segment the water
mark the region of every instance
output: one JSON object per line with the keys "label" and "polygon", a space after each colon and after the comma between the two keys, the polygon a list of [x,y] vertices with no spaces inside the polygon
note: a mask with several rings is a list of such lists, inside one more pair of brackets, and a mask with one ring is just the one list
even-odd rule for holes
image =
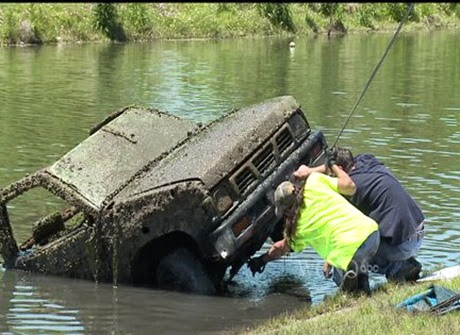
{"label": "water", "polygon": [[[107,115],[125,106],[135,104],[153,107],[199,122],[210,122],[233,108],[259,102],[267,98],[287,94],[292,95],[300,102],[313,129],[323,130],[329,143],[333,142],[390,39],[392,34],[363,34],[329,39],[324,37],[296,39],[296,48],[289,49],[289,40],[278,38],[247,40],[135,43],[123,45],[92,44],[0,49],[0,188],[55,161],[87,136],[89,129]],[[421,206],[426,216],[426,234],[419,258],[426,268],[457,265],[460,254],[459,242],[460,166],[460,52],[457,31],[403,33],[398,39],[340,139],[339,145],[350,147],[354,153],[371,152],[387,164]],[[265,272],[254,277],[243,267],[229,287],[229,295],[224,297],[203,297],[124,286],[119,286],[30,274],[17,271],[0,272],[0,332],[30,334],[150,334],[153,330],[166,334],[192,333],[197,334],[232,333],[283,312],[321,301],[336,290],[335,285],[321,276],[322,260],[310,249],[267,265]],[[38,194],[29,200],[13,203],[10,210],[17,219],[14,230],[17,240],[24,241],[30,234],[30,220],[41,213],[43,202]],[[381,276],[372,276],[373,285],[383,282]],[[45,203],[46,211],[56,204]]]}

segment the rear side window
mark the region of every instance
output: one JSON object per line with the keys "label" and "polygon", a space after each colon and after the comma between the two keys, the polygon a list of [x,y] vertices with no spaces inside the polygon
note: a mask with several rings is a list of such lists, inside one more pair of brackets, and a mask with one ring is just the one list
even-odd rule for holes
{"label": "rear side window", "polygon": [[43,245],[58,237],[68,229],[74,228],[84,221],[84,217],[80,210],[58,197],[57,197],[43,187],[36,187],[29,190],[9,201],[6,205],[7,213],[14,237],[20,250],[26,250],[38,245]]}

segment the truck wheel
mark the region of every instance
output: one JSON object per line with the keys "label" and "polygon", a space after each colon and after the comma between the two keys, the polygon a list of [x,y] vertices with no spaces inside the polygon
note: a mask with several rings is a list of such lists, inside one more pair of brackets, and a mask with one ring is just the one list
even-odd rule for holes
{"label": "truck wheel", "polygon": [[216,293],[216,289],[205,270],[201,262],[190,252],[187,249],[179,248],[163,257],[159,263],[156,270],[156,281],[159,288],[205,295],[211,295]]}

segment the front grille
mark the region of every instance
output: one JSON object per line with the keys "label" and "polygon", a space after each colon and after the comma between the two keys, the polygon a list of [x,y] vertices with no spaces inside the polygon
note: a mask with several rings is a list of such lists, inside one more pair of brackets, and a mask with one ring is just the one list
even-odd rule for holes
{"label": "front grille", "polygon": [[285,128],[276,138],[276,142],[278,149],[280,157],[281,156],[294,144],[294,140],[288,128]]}
{"label": "front grille", "polygon": [[284,159],[287,154],[295,145],[295,141],[289,128],[286,126],[266,142],[265,146],[255,154],[251,160],[246,162],[240,170],[229,179],[236,192],[243,196],[247,193],[260,182]]}
{"label": "front grille", "polygon": [[256,168],[259,172],[260,175],[263,175],[270,170],[270,168],[275,162],[275,156],[274,156],[272,144],[269,144],[254,158],[252,162]]}
{"label": "front grille", "polygon": [[242,171],[235,176],[235,183],[240,193],[242,194],[250,187],[252,183],[256,181],[257,179],[253,172],[248,168],[250,167],[245,167]]}

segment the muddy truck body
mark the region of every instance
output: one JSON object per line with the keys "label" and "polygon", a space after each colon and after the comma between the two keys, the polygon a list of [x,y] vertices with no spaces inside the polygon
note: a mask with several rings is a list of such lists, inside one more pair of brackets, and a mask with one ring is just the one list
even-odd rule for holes
{"label": "muddy truck body", "polygon": [[[327,144],[322,133],[312,131],[302,110],[293,97],[283,96],[233,111],[205,126],[153,109],[130,106],[111,115],[90,131],[90,136],[54,163],[0,190],[0,246],[5,268],[100,281],[157,287],[206,294],[215,293],[229,268],[231,277],[260,249],[267,238],[280,239],[282,223],[275,215],[272,200],[274,190],[279,183],[287,179],[300,164],[314,166],[324,163]],[[33,222],[31,236],[18,246],[13,233],[14,225],[8,214],[8,203],[34,188],[41,188],[64,201],[65,205],[60,211],[51,213]]]}

